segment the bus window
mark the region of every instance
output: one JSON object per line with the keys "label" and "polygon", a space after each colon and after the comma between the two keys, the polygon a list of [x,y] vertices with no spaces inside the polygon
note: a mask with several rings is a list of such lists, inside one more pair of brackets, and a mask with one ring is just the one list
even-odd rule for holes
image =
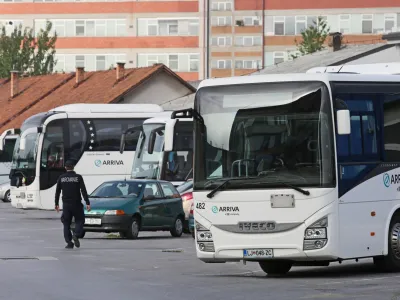
{"label": "bus window", "polygon": [[5,142],[2,153],[1,151],[0,154],[0,163],[5,163],[3,162],[11,163],[14,150],[15,142],[16,144],[16,139],[5,139]]}

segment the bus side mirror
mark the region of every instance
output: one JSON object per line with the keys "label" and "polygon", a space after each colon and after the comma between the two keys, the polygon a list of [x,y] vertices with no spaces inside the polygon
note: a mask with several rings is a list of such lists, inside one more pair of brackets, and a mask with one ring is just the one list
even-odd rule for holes
{"label": "bus side mirror", "polygon": [[153,130],[150,134],[148,146],[148,153],[151,154],[153,153],[155,144],[156,136],[156,132],[154,131]]}
{"label": "bus side mirror", "polygon": [[350,111],[348,110],[338,110],[337,113],[337,133],[340,135],[349,135],[351,132],[351,128]]}
{"label": "bus side mirror", "polygon": [[124,152],[125,145],[125,141],[126,133],[124,132],[121,136],[120,144],[120,148],[119,150],[121,154]]}

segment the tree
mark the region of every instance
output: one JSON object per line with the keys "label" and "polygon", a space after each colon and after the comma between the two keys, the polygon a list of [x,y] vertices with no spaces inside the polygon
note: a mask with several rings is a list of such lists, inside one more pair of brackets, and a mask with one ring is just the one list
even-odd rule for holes
{"label": "tree", "polygon": [[[313,53],[322,50],[324,47],[324,43],[326,39],[329,34],[330,29],[327,25],[326,21],[322,18],[318,16],[317,21],[313,21],[314,25],[309,26],[308,28],[301,33],[302,37],[302,42],[300,43],[295,39],[297,50],[303,55]],[[292,55],[293,58],[297,58],[299,55]]]}
{"label": "tree", "polygon": [[0,78],[10,78],[10,72],[14,70],[31,75],[43,75],[52,73],[56,63],[55,56],[55,45],[57,38],[57,34],[50,35],[52,27],[51,22],[47,22],[45,29],[41,29],[40,32],[35,35],[33,29],[27,27],[23,30],[22,25],[14,28],[11,34],[7,34],[5,26],[1,27],[0,36]]}

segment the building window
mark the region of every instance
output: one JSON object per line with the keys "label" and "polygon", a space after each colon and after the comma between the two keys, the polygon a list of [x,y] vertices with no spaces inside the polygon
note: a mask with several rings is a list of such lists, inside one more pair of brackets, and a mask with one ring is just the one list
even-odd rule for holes
{"label": "building window", "polygon": [[274,52],[273,54],[274,60],[274,64],[278,64],[284,62],[286,57],[285,56],[285,52]]}
{"label": "building window", "polygon": [[285,33],[285,17],[274,17],[274,34],[277,35],[284,35]]}
{"label": "building window", "polygon": [[369,14],[370,15],[362,15],[362,33],[367,34],[372,34],[373,32],[373,15]]}
{"label": "building window", "polygon": [[350,25],[351,18],[350,15],[339,15],[339,24],[340,32],[343,33],[350,33],[351,30]]}
{"label": "building window", "polygon": [[232,38],[230,37],[224,36],[226,37],[213,37],[211,40],[211,42],[212,46],[216,46],[220,47],[231,46],[232,44]]}
{"label": "building window", "polygon": [[261,18],[260,18],[256,16],[245,16],[243,17],[238,17],[236,20],[236,25],[243,24],[242,26],[257,26],[262,25]]}
{"label": "building window", "polygon": [[199,33],[199,23],[198,19],[138,19],[137,32],[138,36],[197,36]]}
{"label": "building window", "polygon": [[85,67],[85,56],[83,55],[77,55],[75,59],[76,63],[76,67]]}
{"label": "building window", "polygon": [[189,71],[192,72],[198,72],[199,70],[199,56],[197,55],[189,55]]}
{"label": "building window", "polygon": [[296,35],[300,35],[304,30],[306,30],[307,25],[307,20],[306,16],[296,16],[295,20],[296,22]]}
{"label": "building window", "polygon": [[217,60],[217,69],[231,69],[232,67],[232,61],[230,60]]}
{"label": "building window", "polygon": [[232,1],[222,1],[220,2],[213,2],[211,5],[211,10],[214,11],[232,11]]}
{"label": "building window", "polygon": [[76,36],[80,37],[111,36],[127,36],[126,27],[126,20],[122,19],[112,20],[114,19],[102,20],[98,19],[94,20],[75,20],[71,19],[65,20],[56,19],[54,20],[35,20],[34,26],[36,35],[41,29],[45,29],[46,23],[48,21],[52,22],[53,26],[52,33],[56,32],[58,36],[63,37],[71,37]]}
{"label": "building window", "polygon": [[236,60],[235,63],[235,69],[257,69],[261,68],[261,60]]}
{"label": "building window", "polygon": [[179,62],[178,55],[169,55],[169,63],[168,65],[170,69],[174,71],[178,71],[179,69]]}
{"label": "building window", "polygon": [[138,54],[138,67],[144,67],[151,66],[158,63],[162,63],[169,67],[172,70],[179,72],[199,72],[199,54],[189,53],[191,54],[185,53],[171,53],[167,54],[163,53],[158,54]]}
{"label": "building window", "polygon": [[23,24],[22,20],[0,20],[0,29],[4,27],[5,27],[6,33],[6,35],[10,36],[16,27],[17,29],[20,25],[24,25]]}
{"label": "building window", "polygon": [[385,32],[389,32],[396,31],[396,27],[395,29],[396,23],[396,14],[385,14],[384,18],[385,20]]}
{"label": "building window", "polygon": [[239,36],[235,38],[235,46],[243,46],[247,47],[256,46],[261,46],[262,44],[262,37],[260,36]]}

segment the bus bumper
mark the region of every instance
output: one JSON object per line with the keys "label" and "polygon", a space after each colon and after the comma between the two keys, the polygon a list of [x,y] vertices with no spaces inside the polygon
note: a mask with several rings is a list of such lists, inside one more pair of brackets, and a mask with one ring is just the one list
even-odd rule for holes
{"label": "bus bumper", "polygon": [[[319,219],[313,217],[311,222],[305,222],[293,229],[284,232],[270,233],[234,233],[222,230],[214,226],[209,227],[209,230],[212,234],[212,242],[198,241],[198,234],[201,232],[196,232],[196,253],[199,260],[208,263],[216,263],[246,261],[279,260],[290,260],[296,262],[321,261],[334,261],[338,259],[338,245],[337,238],[333,229],[335,225],[334,218],[332,214],[329,219],[329,224],[327,228],[327,238],[323,247],[318,249],[307,250],[306,245],[310,240],[305,241],[305,234],[307,227]],[[258,256],[245,256],[246,250],[261,250],[268,251],[268,255]],[[314,240],[310,241],[314,243]]]}
{"label": "bus bumper", "polygon": [[11,205],[16,208],[25,209],[37,209],[38,207],[37,199],[39,198],[39,193],[38,191],[16,190],[12,190],[10,191],[11,201]]}

